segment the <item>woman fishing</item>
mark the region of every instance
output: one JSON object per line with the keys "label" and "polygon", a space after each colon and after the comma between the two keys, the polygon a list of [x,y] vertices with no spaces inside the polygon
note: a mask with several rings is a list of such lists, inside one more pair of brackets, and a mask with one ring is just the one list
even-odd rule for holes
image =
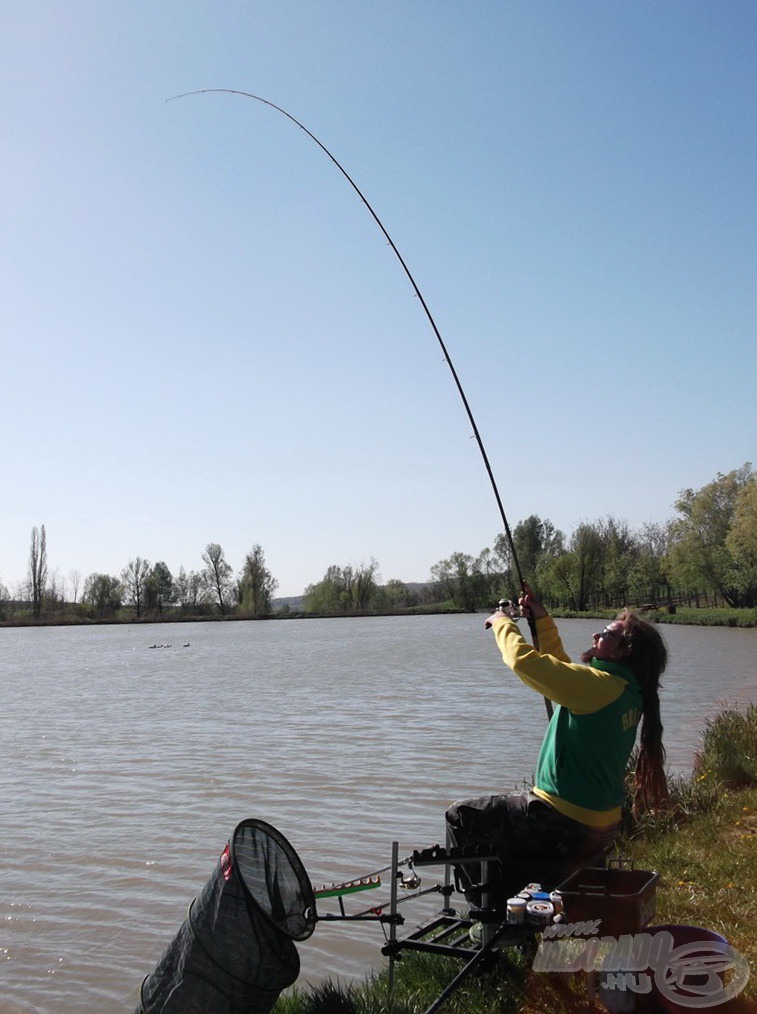
{"label": "woman fishing", "polygon": [[[607,850],[618,832],[625,791],[626,770],[641,721],[640,744],[634,782],[634,808],[638,810],[660,806],[667,797],[658,689],[667,659],[667,649],[656,627],[626,609],[592,638],[592,645],[575,664],[566,654],[553,619],[525,582],[519,601],[520,613],[536,626],[538,649],[526,642],[516,623],[517,607],[507,602],[487,619],[505,663],[523,683],[557,705],[541,747],[533,788],[527,792],[486,796],[454,803],[446,812],[449,845],[463,847],[485,844],[494,848],[506,868],[508,856],[542,856],[575,861],[575,866]],[[457,870],[471,904],[481,903],[464,865]]]}

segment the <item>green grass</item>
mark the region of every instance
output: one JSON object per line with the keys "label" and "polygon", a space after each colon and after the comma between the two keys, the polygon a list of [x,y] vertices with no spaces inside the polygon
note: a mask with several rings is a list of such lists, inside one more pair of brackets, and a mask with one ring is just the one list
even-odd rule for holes
{"label": "green grass", "polygon": [[757,609],[753,608],[734,609],[730,608],[698,608],[678,607],[675,612],[670,614],[661,609],[650,614],[649,618],[661,623],[709,626],[719,626],[753,628],[757,625]]}
{"label": "green grass", "polygon": [[[274,1009],[274,1014],[418,1014],[432,1004],[463,966],[460,960],[442,959],[432,955],[410,952],[395,964],[395,984],[390,996],[386,972],[379,973],[359,984],[345,985],[329,982],[307,991],[296,990],[280,999]],[[468,1014],[480,1011],[489,1014],[514,1014],[522,1008],[526,969],[522,962],[511,963],[508,957],[503,955],[484,975],[470,977],[449,999],[443,1006],[444,1014]]]}
{"label": "green grass", "polygon": [[[636,868],[659,871],[655,924],[698,925],[722,934],[746,959],[752,969],[757,971],[757,933],[755,929],[754,890],[757,879],[757,787],[723,792],[711,811],[688,815],[685,827],[651,828],[651,836],[623,840],[621,847],[623,855],[633,860]],[[438,996],[462,966],[458,960],[411,953],[395,964],[395,986],[390,999],[385,971],[356,984],[327,983],[308,991],[297,990],[279,999],[273,1014],[421,1014]],[[507,950],[487,977],[473,976],[442,1008],[444,1014],[597,1014],[602,1009],[589,998],[585,977],[533,973],[530,959]],[[757,975],[753,975],[741,995],[731,1004],[716,1007],[718,1014],[734,1011],[744,1012],[757,1002]]]}
{"label": "green grass", "polygon": [[[676,607],[674,612],[670,612],[666,606],[647,612],[632,604],[631,608],[651,621],[664,624],[753,628],[757,625],[757,608],[693,608],[680,606]],[[596,610],[581,612],[558,608],[553,608],[550,613],[556,618],[605,619],[613,619],[620,609]]]}
{"label": "green grass", "polygon": [[695,782],[713,785],[721,784],[733,788],[745,787],[757,784],[757,706],[751,703],[743,713],[733,708],[726,709],[706,724],[703,734],[703,746],[696,759],[695,768]]}
{"label": "green grass", "polygon": [[[722,934],[747,960],[752,970],[757,969],[757,934],[755,925],[754,898],[757,881],[757,787],[722,791],[716,804],[708,811],[690,818],[684,828],[676,828],[648,839],[640,838],[626,843],[626,851],[639,867],[658,870],[661,875],[658,886],[656,922],[702,926]],[[753,976],[742,995],[757,1002],[757,976]]]}

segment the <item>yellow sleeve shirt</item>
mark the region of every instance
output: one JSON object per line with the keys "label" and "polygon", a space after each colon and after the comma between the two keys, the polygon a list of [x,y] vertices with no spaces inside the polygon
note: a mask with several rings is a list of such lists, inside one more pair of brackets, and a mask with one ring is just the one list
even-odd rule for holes
{"label": "yellow sleeve shirt", "polygon": [[492,628],[505,663],[525,684],[557,704],[567,707],[575,713],[592,713],[616,701],[624,691],[627,681],[617,676],[582,663],[572,663],[565,651],[556,626],[550,615],[536,620],[538,649],[526,642],[515,621],[506,617],[493,620]]}

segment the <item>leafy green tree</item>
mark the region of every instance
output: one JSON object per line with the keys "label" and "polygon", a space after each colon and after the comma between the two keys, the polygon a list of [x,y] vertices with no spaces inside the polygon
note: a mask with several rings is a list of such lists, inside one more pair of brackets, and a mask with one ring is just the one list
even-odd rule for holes
{"label": "leafy green tree", "polygon": [[485,596],[486,602],[492,605],[504,596],[510,596],[500,568],[500,558],[498,553],[489,548],[485,548],[473,562],[472,570],[480,585],[480,593]]}
{"label": "leafy green tree", "polygon": [[204,581],[208,590],[222,614],[226,614],[232,599],[232,569],[226,560],[222,547],[215,543],[209,543],[202,555],[205,566],[203,572]]}
{"label": "leafy green tree", "polygon": [[638,552],[637,540],[625,521],[620,521],[612,517],[597,523],[597,530],[602,543],[601,593],[605,606],[616,607],[628,604],[630,591],[631,576]]}
{"label": "leafy green tree", "polygon": [[752,608],[757,602],[757,476],[753,473],[736,495],[733,517],[726,539],[726,547],[733,558],[739,590],[742,594],[743,604]]}
{"label": "leafy green tree", "polygon": [[570,537],[567,550],[551,560],[545,574],[545,583],[552,588],[559,601],[566,602],[569,608],[575,611],[585,611],[601,597],[602,585],[602,553],[603,545],[601,533],[598,526],[583,521]]}
{"label": "leafy green tree", "polygon": [[264,553],[260,545],[256,544],[250,553],[246,556],[237,586],[237,595],[239,604],[244,612],[255,617],[269,615],[272,611],[273,597],[278,583],[266,566]]}
{"label": "leafy green tree", "polygon": [[532,515],[516,525],[512,533],[514,546],[524,579],[540,594],[542,590],[543,578],[550,565],[564,550],[564,535],[547,519],[542,519],[537,515]]}
{"label": "leafy green tree", "polygon": [[574,554],[567,550],[553,559],[542,575],[542,588],[544,592],[546,601],[553,605],[560,605],[574,611],[578,610],[577,599],[577,584],[575,576],[575,561]]}
{"label": "leafy green tree", "polygon": [[82,596],[83,601],[91,607],[93,614],[99,618],[104,618],[113,616],[121,606],[123,593],[121,585],[117,578],[105,574],[93,573],[86,578],[84,585]]}
{"label": "leafy green tree", "polygon": [[371,557],[371,560],[352,571],[352,597],[356,611],[363,611],[370,607],[378,589],[378,575],[379,565],[375,559]]}
{"label": "leafy green tree", "polygon": [[636,535],[637,552],[629,575],[629,590],[630,600],[638,604],[651,604],[656,606],[660,600],[670,601],[672,592],[668,576],[668,557],[671,540],[670,523],[645,523]]}
{"label": "leafy green tree", "polygon": [[496,598],[511,597],[518,586],[517,570],[514,565],[511,545],[505,533],[498,533],[494,541],[492,552],[492,569],[497,575],[497,581]]}
{"label": "leafy green tree", "polygon": [[304,606],[306,611],[323,615],[333,615],[347,612],[348,604],[347,584],[341,567],[337,565],[330,565],[321,581],[307,586],[304,593]]}
{"label": "leafy green tree", "polygon": [[688,489],[681,491],[675,506],[680,516],[672,524],[674,541],[670,555],[672,572],[678,582],[689,589],[700,589],[717,594],[731,607],[739,607],[745,600],[739,567],[728,545],[727,540],[736,516],[736,508],[741,490],[755,479],[749,462],[725,475],[719,473],[715,479],[698,490]]}
{"label": "leafy green tree", "polygon": [[419,597],[417,593],[409,588],[405,583],[397,579],[391,579],[384,585],[379,587],[380,600],[388,609],[401,609],[410,608],[417,605]]}
{"label": "leafy green tree", "polygon": [[147,613],[155,613],[162,614],[165,606],[171,605],[175,598],[174,584],[173,577],[165,562],[159,561],[150,569],[145,582],[145,605]]}
{"label": "leafy green tree", "polygon": [[451,600],[456,608],[471,611],[481,606],[492,605],[488,600],[488,582],[478,567],[477,561],[471,556],[457,551],[447,559],[439,562],[431,568],[432,579],[439,585],[442,595]]}
{"label": "leafy green tree", "polygon": [[532,585],[535,580],[537,567],[542,548],[544,524],[537,515],[531,515],[516,525],[512,532],[513,542],[522,573],[527,582]]}
{"label": "leafy green tree", "polygon": [[343,568],[332,564],[321,581],[306,588],[304,597],[306,611],[325,615],[333,615],[357,613],[369,609],[378,597],[378,586],[377,582],[378,564],[374,558],[368,563],[355,568],[350,565]]}

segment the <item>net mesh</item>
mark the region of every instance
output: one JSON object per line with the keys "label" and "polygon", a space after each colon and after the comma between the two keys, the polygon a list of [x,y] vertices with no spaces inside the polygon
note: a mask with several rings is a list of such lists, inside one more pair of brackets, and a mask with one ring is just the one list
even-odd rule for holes
{"label": "net mesh", "polygon": [[305,940],[311,935],[316,921],[315,904],[309,879],[294,849],[276,829],[260,820],[248,819],[239,824],[228,842],[211,877],[191,905],[187,917],[153,971],[143,982],[136,1014],[262,1014],[271,1010],[282,990],[295,981],[299,972],[299,956],[292,940]]}

